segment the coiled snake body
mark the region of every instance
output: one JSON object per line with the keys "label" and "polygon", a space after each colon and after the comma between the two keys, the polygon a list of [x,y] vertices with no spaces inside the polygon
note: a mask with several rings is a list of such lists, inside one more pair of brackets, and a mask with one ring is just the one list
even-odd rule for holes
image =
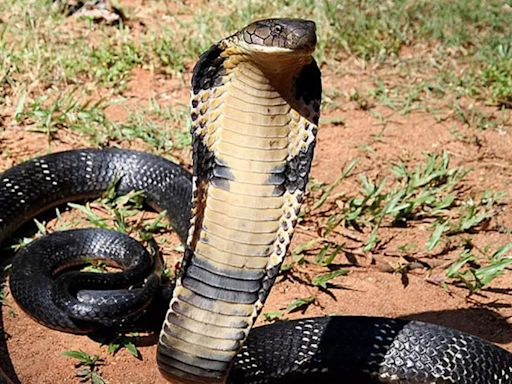
{"label": "coiled snake body", "polygon": [[[313,154],[321,94],[320,72],[311,55],[316,43],[314,22],[295,19],[269,19],[255,22],[213,46],[201,56],[194,70],[192,92],[193,177],[177,165],[158,157],[138,152],[112,149],[70,151],[34,159],[13,168],[0,175],[0,243],[6,240],[25,222],[39,213],[62,202],[100,195],[117,178],[117,191],[143,190],[150,205],[166,210],[175,229],[186,245],[182,273],[177,281],[159,339],[157,358],[161,373],[175,382],[212,383],[293,383],[317,381],[327,383],[512,383],[512,355],[476,337],[438,326],[412,321],[357,317],[318,318],[285,322],[250,330],[271,288],[287,250],[303,197]],[[106,325],[125,311],[129,318],[143,311],[158,284],[158,274],[133,262],[143,258],[142,251],[134,250],[134,256],[126,254],[119,244],[132,242],[99,230],[89,231],[71,231],[71,243],[64,243],[59,233],[32,243],[14,259],[10,282],[13,294],[21,306],[37,320],[56,329],[77,333],[91,331],[91,319]],[[100,259],[111,256],[126,270],[113,286],[116,294],[111,297],[101,289],[96,293],[78,286],[96,278],[62,274],[54,288],[42,290],[67,256],[64,251],[71,252],[73,262],[98,250]],[[32,252],[42,253],[45,261],[35,261]],[[136,289],[118,292],[125,285],[138,285]],[[76,291],[78,297],[71,297],[64,290]]]}

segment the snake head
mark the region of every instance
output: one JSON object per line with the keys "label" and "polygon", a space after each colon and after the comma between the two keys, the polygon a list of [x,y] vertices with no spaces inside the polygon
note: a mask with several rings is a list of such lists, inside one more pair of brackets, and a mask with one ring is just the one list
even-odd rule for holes
{"label": "snake head", "polygon": [[252,23],[237,33],[240,41],[246,44],[248,49],[260,53],[294,53],[310,55],[314,51],[317,40],[316,33],[316,26],[313,21],[300,19],[278,18],[259,20]]}

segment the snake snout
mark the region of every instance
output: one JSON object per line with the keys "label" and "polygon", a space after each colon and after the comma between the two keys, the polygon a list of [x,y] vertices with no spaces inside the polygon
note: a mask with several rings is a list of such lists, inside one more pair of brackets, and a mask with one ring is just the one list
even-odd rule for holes
{"label": "snake snout", "polygon": [[291,20],[289,27],[290,31],[287,37],[288,48],[296,50],[312,52],[315,48],[317,42],[316,29],[316,25],[313,21],[305,20],[297,20],[300,22],[296,22],[296,20]]}

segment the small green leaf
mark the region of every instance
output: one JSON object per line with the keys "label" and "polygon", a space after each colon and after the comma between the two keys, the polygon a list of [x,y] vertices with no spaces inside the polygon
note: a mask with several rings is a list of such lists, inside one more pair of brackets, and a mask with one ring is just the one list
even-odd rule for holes
{"label": "small green leaf", "polygon": [[117,352],[118,352],[121,347],[121,344],[117,342],[112,342],[108,345],[107,352],[108,353],[113,355]]}
{"label": "small green leaf", "polygon": [[18,101],[14,115],[14,119],[18,122],[19,122],[22,115],[25,107],[26,96],[27,94],[25,90],[21,95]]}
{"label": "small green leaf", "polygon": [[263,314],[263,315],[266,321],[272,321],[278,319],[279,319],[285,314],[281,311],[270,311]]}
{"label": "small green leaf", "polygon": [[316,255],[315,262],[318,264],[323,266],[327,266],[331,264],[343,248],[345,244],[341,244],[337,245],[333,251],[329,253],[327,252],[332,248],[332,244],[327,244],[322,247],[322,248],[317,256]]}
{"label": "small green leaf", "polygon": [[502,259],[505,255],[506,254],[512,251],[512,243],[509,243],[499,248],[492,254],[491,259],[494,260],[498,260]]}
{"label": "small green leaf", "polygon": [[131,355],[137,358],[140,358],[140,354],[135,344],[129,338],[124,335],[120,335],[108,345],[108,350],[107,348],[108,353],[113,354],[117,353],[121,348],[125,348]]}
{"label": "small green leaf", "polygon": [[289,271],[293,268],[293,264],[291,263],[283,263],[281,266],[281,272],[285,272]]}
{"label": "small green leaf", "polygon": [[314,239],[307,242],[304,242],[298,245],[292,252],[292,254],[296,255],[300,255],[301,254],[305,251],[310,250],[316,247],[317,243],[321,240],[317,239]]}
{"label": "small green leaf", "polygon": [[378,228],[379,230],[380,223],[375,226],[370,235],[367,241],[365,246],[363,247],[363,251],[366,252],[372,251],[377,245],[379,243],[378,234]]}
{"label": "small green leaf", "polygon": [[42,223],[36,219],[34,219],[34,221],[38,229],[38,232],[42,235],[47,235],[47,230],[44,223]]}
{"label": "small green leaf", "polygon": [[119,183],[120,179],[119,175],[115,174],[111,182],[110,182],[107,188],[107,189],[104,194],[106,200],[108,201],[112,201],[116,198],[117,194],[117,187]]}
{"label": "small green leaf", "polygon": [[345,167],[340,177],[333,183],[327,187],[322,195],[315,204],[314,203],[313,209],[317,209],[321,207],[325,202],[328,198],[332,192],[351,172],[357,163],[357,159],[354,159]]}
{"label": "small green leaf", "polygon": [[435,225],[435,228],[428,241],[427,242],[427,250],[430,251],[437,246],[440,241],[440,240],[448,225],[448,221],[446,221],[442,223],[437,222]]}
{"label": "small green leaf", "polygon": [[495,261],[491,264],[487,266],[479,268],[475,272],[475,276],[479,281],[482,287],[489,284],[493,280],[497,277],[501,275],[505,269],[512,264],[512,257],[508,257]]}
{"label": "small green leaf", "polygon": [[321,249],[317,256],[316,255],[315,261],[317,264],[321,264],[324,260],[326,257],[327,251],[329,250],[330,246],[330,244],[325,244]]}
{"label": "small green leaf", "polygon": [[67,205],[72,208],[75,209],[79,210],[81,212],[86,215],[87,220],[98,227],[102,228],[106,228],[108,227],[107,222],[105,219],[95,213],[91,208],[89,203],[88,202],[85,206],[83,205],[72,203],[68,203]]}
{"label": "small green leaf", "polygon": [[167,215],[167,212],[168,211],[164,210],[159,213],[157,217],[150,222],[145,225],[144,230],[147,232],[153,233],[158,231],[158,230],[166,227],[165,223],[161,223],[163,222],[161,221],[165,219]]}
{"label": "small green leaf", "polygon": [[106,384],[106,381],[97,373],[93,371],[93,372],[90,373],[90,377],[92,384]]}
{"label": "small green leaf", "polygon": [[314,302],[315,298],[314,296],[308,296],[308,297],[297,299],[295,300],[286,307],[286,312],[291,312],[295,311],[299,309],[304,309],[312,303]]}
{"label": "small green leaf", "polygon": [[130,341],[127,341],[124,345],[128,352],[133,356],[137,358],[139,358],[140,355],[138,350],[134,343]]}
{"label": "small green leaf", "polygon": [[336,270],[328,273],[316,275],[312,280],[312,284],[316,286],[323,287],[321,288],[327,289],[327,283],[331,280],[339,276],[343,276],[348,274],[351,271],[343,269],[339,269],[341,270]]}
{"label": "small green leaf", "polygon": [[91,360],[91,356],[88,354],[82,351],[76,350],[68,350],[70,351],[65,351],[60,354],[63,356],[73,358],[85,363]]}
{"label": "small green leaf", "polygon": [[460,271],[464,265],[468,263],[470,261],[472,261],[476,258],[468,251],[464,251],[459,257],[459,259],[457,260],[449,266],[449,268],[445,271],[445,275],[449,278],[454,278]]}

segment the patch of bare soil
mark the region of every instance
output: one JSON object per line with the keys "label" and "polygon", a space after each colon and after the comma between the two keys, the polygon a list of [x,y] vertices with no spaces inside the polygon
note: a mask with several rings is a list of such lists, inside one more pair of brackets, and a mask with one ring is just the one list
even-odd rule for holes
{"label": "patch of bare soil", "polygon": [[[434,281],[445,272],[438,267],[455,260],[456,254],[450,252],[437,256],[425,255],[418,260],[432,267],[414,269],[406,274],[392,273],[400,255],[391,251],[371,254],[339,255],[336,265],[350,269],[351,274],[335,279],[335,286],[326,293],[301,282],[316,273],[315,269],[297,268],[293,274],[279,277],[262,312],[281,310],[294,299],[316,295],[315,303],[302,312],[290,313],[287,318],[336,315],[353,315],[401,317],[437,323],[477,335],[512,351],[512,275],[510,271],[493,282],[490,288],[468,298],[467,289],[450,286],[450,294]],[[465,185],[478,192],[490,188],[511,193],[512,180],[512,135],[492,130],[475,132],[449,116],[440,121],[427,113],[418,111],[402,116],[382,107],[376,107],[377,112],[389,117],[384,125],[367,111],[362,110],[353,102],[322,115],[324,123],[320,126],[312,175],[318,181],[333,182],[347,163],[357,157],[360,161],[360,171],[377,176],[401,158],[414,162],[423,160],[422,152],[448,150],[455,164],[474,168],[465,181]],[[142,337],[138,345],[142,359],[136,359],[123,350],[113,356],[107,354],[107,347],[85,336],[70,335],[47,329],[27,316],[8,294],[2,313],[8,351],[13,367],[5,367],[7,372],[16,374],[20,383],[77,383],[72,360],[60,354],[66,350],[81,350],[104,357],[106,363],[100,370],[108,383],[166,383],[158,371],[155,359],[157,337],[153,335]],[[188,103],[188,89],[179,81],[141,69],[136,69],[125,95],[125,102],[108,108],[107,114],[110,119],[120,121],[125,120],[132,105],[147,105],[152,97],[163,103]],[[0,144],[4,150],[4,156],[0,158],[0,171],[31,157],[48,152],[47,136],[27,131],[11,124],[0,136]],[[400,244],[415,243],[421,248],[431,232],[426,227],[384,229],[383,236],[389,239],[387,250],[396,250]],[[329,79],[329,86],[342,90],[369,82],[367,75],[346,75],[339,77],[329,68],[324,68],[324,78]],[[51,145],[51,151],[85,147],[87,141],[73,133],[65,131],[57,134]],[[474,245],[501,244],[512,240],[511,235],[489,230],[473,236]],[[506,204],[490,226],[512,227],[511,197],[507,197]],[[309,228],[299,224],[291,249],[314,236]],[[450,132],[454,127],[472,140],[456,140]],[[144,142],[121,143],[126,148],[148,149]],[[358,188],[357,178],[348,178],[344,189]],[[186,152],[176,155],[185,162],[190,162]]]}

